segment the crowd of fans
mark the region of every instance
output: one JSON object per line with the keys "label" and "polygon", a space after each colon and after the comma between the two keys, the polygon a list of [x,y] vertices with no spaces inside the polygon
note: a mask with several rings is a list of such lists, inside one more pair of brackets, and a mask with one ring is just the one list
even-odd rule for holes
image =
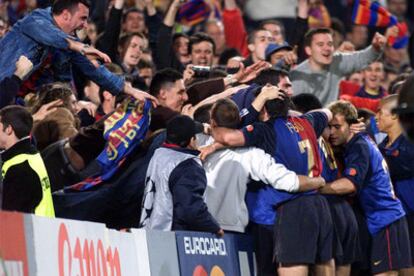
{"label": "crowd of fans", "polygon": [[[209,232],[222,236],[226,233],[251,234],[254,238],[258,275],[365,275],[369,274],[414,275],[414,147],[405,136],[396,112],[413,120],[401,108],[412,108],[414,84],[414,35],[400,48],[389,42],[401,31],[395,26],[381,28],[352,24],[352,12],[358,1],[286,0],[95,0],[0,0],[0,143],[2,164],[2,182],[0,186],[0,209],[100,222],[117,229],[136,227],[169,231],[184,230]],[[414,2],[405,0],[378,1],[402,23],[408,26],[408,35],[414,32]],[[398,97],[400,93],[408,96],[403,100]]]}

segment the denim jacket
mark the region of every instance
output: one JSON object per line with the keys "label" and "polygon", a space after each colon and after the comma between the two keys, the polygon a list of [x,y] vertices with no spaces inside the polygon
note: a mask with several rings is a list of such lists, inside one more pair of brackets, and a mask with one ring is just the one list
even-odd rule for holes
{"label": "denim jacket", "polygon": [[51,8],[45,9],[38,9],[17,22],[12,29],[0,42],[0,81],[7,77],[13,75],[16,69],[15,64],[22,54],[32,61],[33,65],[32,73],[39,69],[43,62],[50,53],[53,57],[52,64],[54,79],[49,81],[72,81],[72,66],[76,67],[89,79],[95,82],[102,88],[109,91],[114,94],[120,93],[123,89],[124,83],[124,79],[111,73],[102,64],[97,68],[85,57],[79,53],[69,50],[67,39],[77,39],[65,33],[55,25],[52,15]]}

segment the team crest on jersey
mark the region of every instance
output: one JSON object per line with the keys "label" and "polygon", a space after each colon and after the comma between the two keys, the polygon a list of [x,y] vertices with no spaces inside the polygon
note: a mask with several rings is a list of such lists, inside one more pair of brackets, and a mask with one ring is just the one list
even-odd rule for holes
{"label": "team crest on jersey", "polygon": [[399,155],[399,150],[397,149],[398,150],[395,150],[390,154],[394,157],[398,157]]}
{"label": "team crest on jersey", "polygon": [[346,170],[346,174],[350,176],[356,176],[357,174],[357,170],[354,168],[349,168]]}
{"label": "team crest on jersey", "polygon": [[248,125],[247,124],[246,129],[248,132],[252,132],[254,130],[254,126],[252,125]]}

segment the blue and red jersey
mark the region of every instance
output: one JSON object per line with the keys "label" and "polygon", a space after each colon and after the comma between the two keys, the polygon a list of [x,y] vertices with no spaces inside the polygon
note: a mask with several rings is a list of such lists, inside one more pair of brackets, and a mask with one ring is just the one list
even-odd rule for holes
{"label": "blue and red jersey", "polygon": [[386,146],[389,140],[387,136],[379,146],[379,147],[388,165],[393,185],[397,196],[402,202],[404,210],[408,213],[414,213],[414,145],[409,142],[402,134],[388,147]]}
{"label": "blue and red jersey", "polygon": [[399,199],[395,196],[387,165],[379,150],[372,139],[366,133],[358,133],[346,144],[345,153],[345,166],[344,177],[348,178],[356,187],[358,199],[364,213],[370,234],[375,234],[385,227],[396,221],[405,215],[403,208]]}
{"label": "blue and red jersey", "polygon": [[[273,156],[276,162],[283,164],[289,169],[301,175],[316,176],[320,176],[322,171],[322,164],[318,149],[317,137],[321,134],[328,123],[325,113],[321,112],[312,112],[299,117],[289,117],[272,119],[265,123],[257,123],[247,126],[242,130],[246,141],[246,146],[254,146],[262,149]],[[256,192],[247,194],[246,201],[249,209],[250,219],[256,223],[270,225],[274,223],[276,216],[275,207],[285,202],[303,195],[316,193],[316,191],[312,191],[304,193],[291,193],[280,191],[268,186],[264,186]]]}

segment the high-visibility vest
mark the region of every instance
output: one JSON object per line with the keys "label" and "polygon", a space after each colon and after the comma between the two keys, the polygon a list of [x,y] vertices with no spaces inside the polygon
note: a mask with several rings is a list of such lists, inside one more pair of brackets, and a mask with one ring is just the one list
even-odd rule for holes
{"label": "high-visibility vest", "polygon": [[35,214],[37,215],[49,217],[55,217],[54,207],[53,202],[51,191],[49,178],[42,158],[40,154],[36,153],[37,154],[19,154],[4,162],[2,168],[2,174],[3,178],[4,178],[9,168],[27,161],[32,169],[34,170],[39,177],[41,183],[42,189],[42,198],[40,202],[35,209]]}

